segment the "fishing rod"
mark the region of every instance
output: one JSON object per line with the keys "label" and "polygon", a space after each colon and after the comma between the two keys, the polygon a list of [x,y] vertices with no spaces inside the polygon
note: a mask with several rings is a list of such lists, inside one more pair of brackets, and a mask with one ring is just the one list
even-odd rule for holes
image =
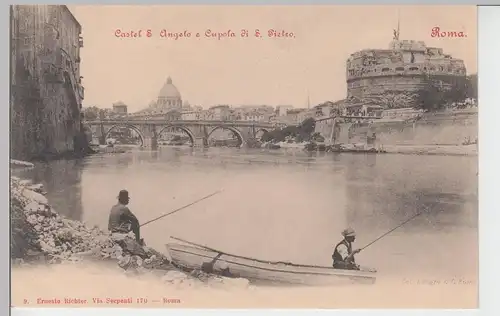
{"label": "fishing rod", "polygon": [[140,227],[145,226],[145,225],[158,220],[166,216],[170,215],[186,208],[193,205],[198,203],[215,195],[220,193],[224,190],[218,190],[218,191],[199,199],[191,203],[177,209],[168,213],[162,215],[146,222],[140,225]]}
{"label": "fishing rod", "polygon": [[424,213],[425,212],[420,212],[416,214],[403,222],[394,228],[385,233],[379,237],[363,247],[358,250],[360,251],[366,248],[374,243],[387,235],[395,230],[400,227],[417,217]]}

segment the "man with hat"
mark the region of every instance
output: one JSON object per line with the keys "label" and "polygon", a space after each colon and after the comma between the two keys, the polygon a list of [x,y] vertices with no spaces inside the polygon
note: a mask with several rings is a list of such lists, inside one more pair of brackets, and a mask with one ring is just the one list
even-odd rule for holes
{"label": "man with hat", "polygon": [[110,212],[108,226],[108,230],[114,233],[123,233],[125,234],[131,231],[135,234],[136,240],[139,244],[143,245],[143,241],[140,237],[140,227],[139,222],[135,215],[131,212],[127,206],[130,200],[129,194],[127,190],[120,190],[118,197],[118,203],[112,207]]}
{"label": "man with hat", "polygon": [[332,256],[333,262],[333,267],[338,269],[359,270],[359,266],[355,262],[354,255],[360,252],[361,249],[352,250],[352,244],[355,240],[355,231],[351,228],[346,228],[342,233],[344,239],[335,246],[334,252]]}

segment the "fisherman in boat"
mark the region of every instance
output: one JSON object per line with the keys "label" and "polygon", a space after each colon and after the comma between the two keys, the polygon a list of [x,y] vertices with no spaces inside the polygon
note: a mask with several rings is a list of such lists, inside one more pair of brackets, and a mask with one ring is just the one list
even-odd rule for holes
{"label": "fisherman in boat", "polygon": [[339,269],[356,270],[360,270],[359,265],[356,265],[354,255],[360,252],[360,249],[352,250],[352,244],[355,240],[355,231],[351,228],[346,228],[342,233],[344,239],[335,246],[334,252],[332,256],[333,262],[333,267]]}
{"label": "fisherman in boat", "polygon": [[110,212],[108,226],[108,230],[112,233],[119,233],[126,234],[132,231],[135,235],[136,240],[140,245],[144,245],[144,240],[140,238],[140,227],[139,222],[137,218],[130,210],[127,206],[130,200],[129,194],[127,190],[120,190],[118,197],[118,203],[112,207]]}

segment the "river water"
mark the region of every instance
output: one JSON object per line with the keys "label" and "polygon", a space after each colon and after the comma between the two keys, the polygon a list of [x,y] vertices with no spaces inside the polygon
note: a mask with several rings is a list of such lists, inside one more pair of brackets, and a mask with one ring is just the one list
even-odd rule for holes
{"label": "river water", "polygon": [[107,154],[91,156],[80,161],[58,161],[42,164],[22,175],[45,185],[49,199],[55,210],[64,215],[106,229],[109,210],[115,202],[119,190],[128,189],[131,196],[130,207],[142,223],[221,189],[223,192],[177,213],[142,227],[142,234],[148,245],[163,252],[171,235],[231,253],[263,259],[330,266],[333,246],[342,239],[341,230],[349,225],[357,231],[356,247],[363,246],[418,212],[423,214],[367,248],[356,257],[359,264],[376,268],[381,276],[405,279],[420,277],[441,278],[465,278],[476,281],[478,265],[478,229],[477,158],[470,157],[305,153],[301,151],[217,148],[201,149],[163,147],[156,151],[134,149],[124,154]]}

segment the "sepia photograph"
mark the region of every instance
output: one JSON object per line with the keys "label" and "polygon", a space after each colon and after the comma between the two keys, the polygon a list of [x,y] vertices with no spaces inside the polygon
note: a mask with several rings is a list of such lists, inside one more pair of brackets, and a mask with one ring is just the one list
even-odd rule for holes
{"label": "sepia photograph", "polygon": [[10,5],[10,216],[11,306],[37,308],[239,308],[340,309],[379,308],[440,309],[478,308],[479,253],[478,228],[478,117],[477,6],[214,5]]}

